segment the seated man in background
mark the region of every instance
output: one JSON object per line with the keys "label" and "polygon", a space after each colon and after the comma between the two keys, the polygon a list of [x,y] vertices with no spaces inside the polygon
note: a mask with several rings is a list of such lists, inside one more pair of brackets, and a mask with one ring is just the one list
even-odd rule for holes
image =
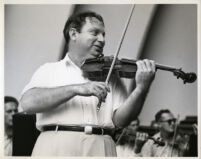
{"label": "seated man in background", "polygon": [[5,121],[5,126],[4,133],[5,131],[4,138],[4,152],[5,156],[12,156],[13,139],[13,115],[18,112],[18,102],[16,98],[9,96],[5,96],[4,99],[4,105]]}
{"label": "seated man in background", "polygon": [[175,135],[175,130],[176,120],[172,113],[167,109],[163,110],[161,110],[156,113],[155,118],[156,122],[158,123],[159,133],[158,133],[153,136],[156,140],[159,140],[164,142],[164,146],[156,144],[153,140],[148,140],[144,145],[142,148],[141,152],[141,156],[146,157],[163,157],[180,156],[184,156],[188,149],[188,139],[182,138],[181,136],[177,135]]}
{"label": "seated man in background", "polygon": [[123,129],[118,137],[116,144],[117,154],[118,157],[126,157],[137,156],[136,153],[140,152],[142,146],[147,139],[148,135],[147,133],[143,133],[137,132],[140,122],[138,118],[137,119],[132,121],[129,125],[129,126]]}

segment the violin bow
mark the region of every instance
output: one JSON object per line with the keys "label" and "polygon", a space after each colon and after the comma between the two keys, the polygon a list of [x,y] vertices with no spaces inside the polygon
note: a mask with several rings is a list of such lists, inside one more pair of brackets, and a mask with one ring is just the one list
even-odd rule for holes
{"label": "violin bow", "polygon": [[[111,65],[107,76],[106,81],[105,80],[106,85],[108,85],[110,77],[111,77],[111,74],[115,64],[117,58],[123,41],[127,30],[130,22],[131,20],[132,15],[135,7],[135,4],[132,4],[132,5],[129,16],[128,16],[125,27],[124,27],[120,40],[116,51]],[[100,99],[99,102],[97,106],[97,110],[99,110],[102,102]]]}
{"label": "violin bow", "polygon": [[170,157],[172,157],[173,153],[174,146],[176,139],[177,131],[179,119],[179,116],[180,118],[179,113],[176,119],[176,122],[174,130],[173,141],[171,149],[171,153]]}

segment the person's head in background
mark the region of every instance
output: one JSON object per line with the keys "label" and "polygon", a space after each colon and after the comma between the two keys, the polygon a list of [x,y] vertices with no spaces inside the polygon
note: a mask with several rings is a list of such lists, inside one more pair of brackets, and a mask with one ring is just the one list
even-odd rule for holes
{"label": "person's head in background", "polygon": [[140,122],[138,118],[135,120],[131,121],[131,123],[126,127],[128,128],[126,128],[128,133],[131,134],[135,134],[136,133],[138,128],[140,124]]}
{"label": "person's head in background", "polygon": [[138,118],[135,120],[131,121],[129,125],[125,128],[122,131],[120,135],[120,137],[119,144],[122,145],[130,145],[131,147],[134,146],[135,143],[136,133],[140,123],[139,119]]}
{"label": "person's head in background", "polygon": [[4,114],[5,118],[5,131],[7,134],[8,135],[12,135],[13,121],[13,115],[17,113],[18,111],[18,104],[19,104],[16,98],[15,98],[11,96],[5,96],[4,99],[4,110],[5,116]]}
{"label": "person's head in background", "polygon": [[158,124],[158,127],[162,136],[162,137],[166,138],[171,137],[174,135],[175,125],[176,120],[174,116],[170,111],[171,110],[165,109],[161,109],[163,110],[158,111],[155,116],[155,119]]}
{"label": "person's head in background", "polygon": [[66,50],[71,56],[69,57],[76,58],[81,58],[81,60],[84,60],[88,58],[92,58],[97,57],[103,54],[103,48],[105,44],[105,30],[103,18],[98,14],[94,12],[88,11],[89,12],[80,13],[72,15],[67,21],[66,23],[63,31],[65,39],[67,44],[67,48]]}

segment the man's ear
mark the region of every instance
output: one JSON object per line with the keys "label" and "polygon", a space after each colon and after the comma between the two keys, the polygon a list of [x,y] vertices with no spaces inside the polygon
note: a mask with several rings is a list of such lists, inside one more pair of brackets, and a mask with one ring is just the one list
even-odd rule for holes
{"label": "man's ear", "polygon": [[161,127],[161,123],[160,122],[157,123],[158,125],[159,130]]}
{"label": "man's ear", "polygon": [[76,29],[74,28],[70,28],[69,32],[69,36],[71,40],[75,41],[77,37],[78,33]]}

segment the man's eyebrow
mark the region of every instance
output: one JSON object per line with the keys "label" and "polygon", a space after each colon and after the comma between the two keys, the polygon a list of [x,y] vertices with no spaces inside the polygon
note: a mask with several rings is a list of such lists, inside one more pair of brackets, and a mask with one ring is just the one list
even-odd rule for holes
{"label": "man's eyebrow", "polygon": [[92,27],[94,28],[90,28],[89,31],[94,31],[101,32],[105,34],[105,30],[102,30],[96,27]]}

